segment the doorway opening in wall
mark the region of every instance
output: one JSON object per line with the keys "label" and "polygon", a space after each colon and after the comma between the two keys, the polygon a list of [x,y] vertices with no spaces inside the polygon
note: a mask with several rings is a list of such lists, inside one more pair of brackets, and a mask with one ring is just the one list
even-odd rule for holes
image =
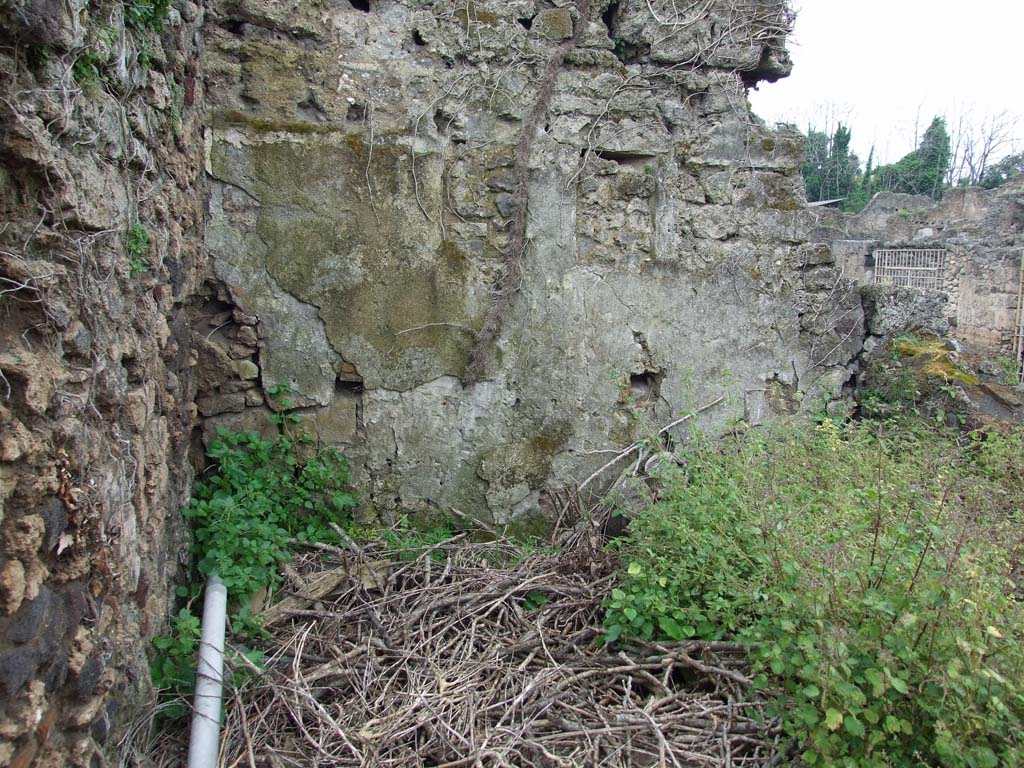
{"label": "doorway opening in wall", "polygon": [[946,287],[946,273],[947,251],[942,249],[886,249],[874,251],[874,284],[944,291]]}
{"label": "doorway opening in wall", "polygon": [[1022,251],[1020,261],[1017,304],[1014,328],[1013,345],[1013,351],[1016,357],[1019,380],[1018,384],[1024,386],[1024,251]]}

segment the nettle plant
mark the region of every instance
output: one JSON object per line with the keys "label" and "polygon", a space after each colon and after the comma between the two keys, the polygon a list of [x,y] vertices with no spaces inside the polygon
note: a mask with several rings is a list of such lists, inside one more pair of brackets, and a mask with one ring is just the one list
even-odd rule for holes
{"label": "nettle plant", "polygon": [[[218,427],[218,438],[209,445],[208,456],[216,462],[207,476],[196,483],[193,496],[183,513],[192,523],[194,534],[193,552],[198,573],[204,578],[215,572],[226,585],[232,607],[232,630],[258,636],[259,630],[244,607],[253,595],[263,589],[275,590],[281,582],[280,564],[290,557],[290,540],[336,542],[340,538],[330,525],[349,526],[355,501],[347,459],[334,449],[312,448],[310,438],[304,433],[293,439],[282,427],[300,423],[299,415],[282,411],[272,418],[282,430],[271,440],[250,432],[234,432]],[[185,607],[175,621],[176,634],[153,641],[164,654],[153,666],[155,686],[183,692],[194,679],[190,674],[198,636],[198,619]],[[287,385],[277,385],[268,391],[282,409],[292,408]],[[199,583],[179,589],[179,596],[195,600],[199,592]]]}
{"label": "nettle plant", "polygon": [[1024,431],[978,435],[967,441],[929,424],[842,424],[824,420],[819,426],[785,427],[772,434],[752,431],[722,443],[698,441],[688,456],[688,472],[667,476],[660,499],[633,521],[621,547],[627,567],[606,606],[606,641],[632,636],[647,639],[734,638],[749,644],[756,684],[766,691],[801,764],[837,766],[991,766],[1024,764],[1024,619],[1012,579],[1023,547],[1019,529],[1024,502]]}

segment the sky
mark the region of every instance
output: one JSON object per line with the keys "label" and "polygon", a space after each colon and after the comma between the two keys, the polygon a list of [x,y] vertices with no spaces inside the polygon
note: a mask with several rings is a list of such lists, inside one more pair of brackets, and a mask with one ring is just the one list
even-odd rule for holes
{"label": "sky", "polygon": [[966,113],[976,125],[1003,111],[1017,117],[1016,146],[1001,153],[1024,150],[1024,72],[1021,68],[1021,51],[1024,46],[1024,0],[793,0],[798,14],[794,34],[787,43],[794,63],[793,74],[777,83],[763,83],[749,96],[754,112],[770,123],[790,121],[806,132],[809,124],[820,129],[840,121],[852,128],[851,146],[863,162],[874,144],[876,164],[896,161],[914,148],[915,121],[921,133],[938,113],[953,122]]}

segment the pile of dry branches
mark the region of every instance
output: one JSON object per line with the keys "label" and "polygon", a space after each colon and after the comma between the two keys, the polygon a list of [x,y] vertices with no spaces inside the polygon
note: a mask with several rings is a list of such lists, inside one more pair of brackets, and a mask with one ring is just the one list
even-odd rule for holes
{"label": "pile of dry branches", "polygon": [[743,648],[727,643],[643,644],[610,648],[599,645],[601,605],[610,588],[615,561],[581,537],[556,553],[525,554],[512,544],[473,544],[461,536],[415,553],[349,544],[347,549],[325,547],[290,568],[293,594],[264,614],[274,639],[264,669],[233,692],[227,708],[221,766],[685,766],[763,766],[777,754],[775,732],[745,678]]}

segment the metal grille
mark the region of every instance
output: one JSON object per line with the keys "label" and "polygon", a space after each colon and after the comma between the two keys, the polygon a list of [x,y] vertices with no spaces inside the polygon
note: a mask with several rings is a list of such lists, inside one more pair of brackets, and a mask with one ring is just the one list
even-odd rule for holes
{"label": "metal grille", "polygon": [[945,290],[946,251],[938,249],[901,249],[897,250],[875,250],[874,284],[937,290]]}
{"label": "metal grille", "polygon": [[1015,324],[1014,328],[1013,351],[1015,352],[1018,365],[1019,379],[1019,384],[1024,385],[1024,251],[1022,251],[1021,258],[1017,305]]}

